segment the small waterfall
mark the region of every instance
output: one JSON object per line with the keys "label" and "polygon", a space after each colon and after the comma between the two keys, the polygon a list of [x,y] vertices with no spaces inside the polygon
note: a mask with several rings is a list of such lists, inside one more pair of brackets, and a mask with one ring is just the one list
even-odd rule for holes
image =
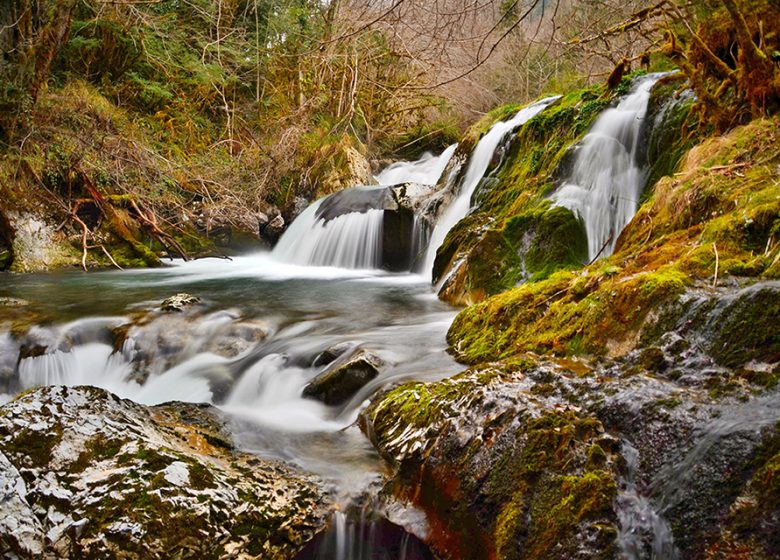
{"label": "small waterfall", "polygon": [[640,140],[651,90],[662,74],[653,74],[638,79],[631,93],[621,100],[617,106],[606,110],[598,118],[578,148],[571,173],[563,185],[553,196],[555,203],[571,210],[583,220],[586,228],[590,260],[611,254],[621,231],[635,215],[647,175],[642,155],[646,148]]}
{"label": "small waterfall", "polygon": [[[435,185],[454,152],[457,145],[452,145],[437,157],[427,153],[419,161],[394,163],[377,175],[380,186],[358,186],[326,196],[309,206],[292,224],[279,241],[273,252],[274,257],[283,262],[308,266],[326,266],[353,269],[379,269],[384,265],[383,250],[384,202],[386,198],[387,186],[411,182],[430,185]],[[424,233],[414,230],[415,239],[410,241],[413,249],[418,237],[422,237]]]}
{"label": "small waterfall", "polygon": [[[273,255],[283,262],[308,266],[328,266],[355,269],[374,269],[381,267],[383,209],[368,209],[363,212],[351,212],[327,220],[318,212],[324,202],[334,195],[330,195],[313,203],[297,218],[283,235],[274,249]],[[355,187],[361,189],[371,189],[376,187]]]}
{"label": "small waterfall", "polygon": [[389,165],[374,177],[380,185],[393,185],[405,183],[417,183],[427,185],[436,185],[438,181],[457,148],[457,144],[453,144],[438,156],[428,153],[424,154],[421,158],[413,162],[397,162]]}
{"label": "small waterfall", "polygon": [[636,477],[639,464],[639,452],[627,442],[623,442],[622,454],[627,464],[627,473],[616,501],[616,506],[620,525],[619,529],[618,540],[622,560],[676,560],[680,555],[674,545],[672,532],[667,522],[655,510],[647,497],[641,494],[637,488]]}
{"label": "small waterfall", "polygon": [[378,511],[368,505],[361,508],[352,507],[346,512],[337,511],[333,514],[328,530],[319,535],[300,553],[296,556],[295,560],[433,560],[434,556],[423,542],[403,528],[391,522]]}
{"label": "small waterfall", "polygon": [[539,101],[520,110],[512,119],[494,124],[488,132],[479,140],[470,157],[464,177],[461,182],[457,196],[444,212],[433,231],[427,250],[424,270],[431,272],[437,251],[442,244],[448,232],[463,218],[469,213],[471,206],[471,198],[493,159],[496,149],[509,134],[535,116],[560,97],[554,96]]}

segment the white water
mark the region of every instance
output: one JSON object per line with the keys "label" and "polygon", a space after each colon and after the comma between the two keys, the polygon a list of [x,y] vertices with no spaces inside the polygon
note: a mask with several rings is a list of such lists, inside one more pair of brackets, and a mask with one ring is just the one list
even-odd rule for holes
{"label": "white water", "polygon": [[[381,267],[383,210],[369,210],[363,213],[354,212],[342,215],[328,221],[317,217],[317,210],[324,199],[320,199],[312,204],[299,216],[295,219],[289,228],[282,236],[273,252],[274,257],[283,262],[307,266],[326,266],[351,269],[375,269]],[[373,187],[359,187],[368,189]]]}
{"label": "white water", "polygon": [[512,119],[497,123],[480,139],[470,156],[468,165],[457,196],[447,208],[439,219],[431,236],[426,255],[424,268],[429,274],[432,270],[437,250],[442,244],[448,232],[462,219],[467,216],[471,208],[471,198],[493,159],[496,149],[509,134],[535,116],[560,97],[556,96],[541,100],[520,110]]}
{"label": "white water", "polygon": [[[112,331],[129,322],[125,315],[94,316],[37,329],[36,341],[47,349],[44,354],[19,360],[17,391],[45,385],[90,385],[103,388],[125,398],[149,405],[170,401],[213,402],[234,416],[279,432],[304,434],[339,432],[354,421],[360,405],[372,392],[389,383],[414,378],[438,377],[455,372],[457,365],[445,354],[444,334],[454,313],[430,297],[425,278],[413,275],[382,275],[377,272],[324,268],[304,268],[282,264],[264,254],[225,261],[193,261],[165,269],[129,271],[120,274],[98,273],[73,279],[75,292],[100,292],[108,286],[118,290],[112,304],[118,313],[134,308],[149,309],[180,286],[203,296],[206,306],[217,311],[179,314],[153,314],[130,330],[121,348],[114,348]],[[302,390],[322,369],[311,365],[314,356],[329,346],[349,341],[363,344],[387,363],[381,374],[343,407],[327,407],[320,402],[302,397]],[[243,351],[231,358],[218,355],[220,340],[233,343],[247,341]],[[15,358],[20,350],[6,333],[0,333],[3,353]],[[266,339],[242,338],[241,333],[259,328],[268,333]],[[215,298],[243,301],[241,311],[224,307]],[[140,363],[149,376],[140,383],[134,368]],[[157,294],[152,303],[142,301],[151,289]],[[46,292],[59,284],[54,276]],[[69,301],[70,289],[63,289],[62,297]],[[302,270],[322,274],[298,275]]]}
{"label": "white water", "polygon": [[[383,209],[370,209],[364,212],[351,212],[329,220],[317,216],[318,209],[328,196],[310,205],[291,225],[281,238],[272,253],[281,262],[306,266],[329,267],[352,269],[379,269],[382,265]],[[353,189],[370,190],[397,184],[411,182],[432,185],[436,184],[455,150],[456,145],[451,145],[439,157],[428,153],[415,162],[400,162],[392,164],[376,176],[381,186],[357,186]]]}
{"label": "white water", "polygon": [[646,170],[638,160],[639,150],[644,148],[640,137],[651,89],[661,75],[655,74],[640,78],[633,91],[616,106],[603,112],[598,118],[578,149],[571,174],[564,184],[553,196],[555,203],[570,209],[582,219],[585,225],[588,239],[589,260],[611,254],[621,231],[635,215],[647,175]]}
{"label": "white water", "polygon": [[622,560],[676,560],[679,556],[669,524],[656,511],[648,498],[639,491],[636,482],[636,478],[639,465],[639,453],[629,442],[624,442],[622,452],[627,464],[627,473],[620,492],[616,500],[616,505],[619,521],[618,543]]}
{"label": "white water", "polygon": [[452,144],[438,156],[428,153],[424,154],[421,158],[413,162],[397,162],[389,165],[374,177],[380,185],[394,185],[406,183],[417,183],[427,185],[436,185],[455,151],[457,144]]}

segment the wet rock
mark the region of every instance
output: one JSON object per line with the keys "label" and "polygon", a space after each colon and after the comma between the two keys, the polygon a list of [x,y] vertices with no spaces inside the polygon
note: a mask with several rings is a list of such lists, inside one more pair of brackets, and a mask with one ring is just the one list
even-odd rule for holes
{"label": "wet rock", "polygon": [[208,405],[172,404],[146,408],[95,388],[49,387],[35,390],[0,408],[0,487],[4,495],[0,528],[0,541],[4,550],[20,558],[62,557],[189,558],[234,558],[238,557],[291,558],[325,525],[329,504],[316,480],[284,466],[234,450],[217,411]]}
{"label": "wet rock", "polygon": [[309,205],[309,201],[305,198],[300,196],[296,196],[283,208],[282,215],[286,224],[292,223]]}
{"label": "wet rock", "polygon": [[303,390],[303,396],[324,402],[325,404],[333,406],[343,404],[358,392],[361,388],[378,375],[383,363],[380,358],[364,350],[358,350],[357,352],[342,356],[334,362],[324,371],[315,377]]}
{"label": "wet rock", "polygon": [[[639,558],[650,557],[656,546],[681,558],[721,557],[708,551],[732,550],[738,542],[758,558],[776,555],[776,541],[770,528],[778,513],[770,479],[780,440],[777,435],[780,410],[776,389],[759,394],[743,381],[728,394],[637,366],[640,352],[622,360],[546,359],[529,354],[479,367],[442,382],[406,384],[379,397],[361,417],[362,427],[383,456],[398,468],[387,488],[425,510],[432,528],[430,543],[443,555],[477,558],[492,554],[501,558],[617,558],[631,550]],[[654,347],[645,356],[652,367],[668,363],[669,371],[686,368],[664,347]],[[541,549],[543,527],[555,526],[555,549]],[[561,509],[555,503],[578,503],[588,495],[587,508]],[[715,368],[713,376],[729,375],[728,371]],[[607,490],[617,499],[598,498]],[[632,448],[637,456],[625,455]]]}
{"label": "wet rock", "polygon": [[132,365],[134,379],[143,383],[149,375],[162,373],[200,353],[209,352],[232,360],[248,352],[267,336],[270,326],[262,321],[243,319],[238,312],[228,311],[200,314],[198,308],[192,309],[188,308],[182,313],[147,314],[136,318],[132,323],[126,323],[114,329],[113,349]]}
{"label": "wet rock", "polygon": [[312,367],[321,367],[330,364],[340,357],[349,352],[353,352],[356,348],[357,344],[353,342],[343,342],[332,345],[316,356],[312,363]]}
{"label": "wet rock", "polygon": [[332,194],[321,203],[316,214],[317,218],[328,221],[350,213],[364,213],[370,210],[383,210],[382,249],[382,268],[393,271],[406,271],[411,270],[425,248],[423,241],[433,226],[433,216],[417,213],[434,194],[434,187],[413,183],[385,187],[360,187],[349,189]]}
{"label": "wet rock", "polygon": [[[441,556],[468,558],[608,558],[616,556],[617,517],[612,505],[617,493],[616,481],[620,457],[600,421],[573,405],[566,406],[532,390],[538,383],[522,372],[485,367],[433,384],[415,383],[397,387],[372,404],[361,418],[364,429],[382,455],[398,467],[391,488],[401,488],[400,493],[426,511],[431,528],[430,544]],[[540,365],[535,373],[543,379],[554,379],[554,368]]]}
{"label": "wet rock", "polygon": [[201,302],[200,298],[186,293],[179,293],[164,300],[161,305],[161,310],[168,312],[181,312],[186,308]]}
{"label": "wet rock", "polygon": [[260,238],[271,246],[274,246],[279,239],[286,228],[286,224],[284,219],[278,209],[275,209],[275,213],[270,215],[262,213],[258,214],[258,229]]}

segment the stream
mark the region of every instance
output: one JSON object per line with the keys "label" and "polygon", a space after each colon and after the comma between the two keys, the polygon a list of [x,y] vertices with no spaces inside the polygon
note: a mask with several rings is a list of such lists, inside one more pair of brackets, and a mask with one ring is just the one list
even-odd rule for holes
{"label": "stream", "polygon": [[[330,486],[339,506],[328,533],[299,558],[429,558],[427,549],[398,525],[423,534],[425,522],[415,511],[398,511],[392,524],[372,510],[371,497],[382,478],[385,466],[354,422],[375,392],[408,380],[437,381],[464,369],[448,355],[445,335],[457,311],[436,298],[429,278],[434,255],[449,230],[471,210],[471,198],[499,146],[516,129],[558,99],[549,97],[522,110],[510,120],[495,125],[477,145],[455,189],[454,198],[435,224],[422,273],[380,271],[383,210],[369,208],[326,219],[318,210],[323,200],[313,203],[289,229],[274,252],[260,252],[235,258],[173,262],[160,269],[92,272],[68,271],[28,275],[0,275],[0,298],[20,300],[32,326],[22,338],[0,330],[0,404],[21,391],[41,385],[94,385],[134,401],[150,405],[173,401],[214,403],[229,417],[237,446],[261,457],[285,461],[320,476]],[[336,346],[359,347],[381,361],[380,373],[344,402],[331,406],[301,395],[305,387],[325,369],[320,355]],[[666,529],[629,477],[623,495],[621,547],[625,558],[639,557],[641,535]],[[431,186],[438,184],[457,148],[453,145],[438,156],[426,155],[416,162],[395,163],[377,175],[378,186],[354,189],[359,196],[372,196],[383,187],[411,181]],[[631,143],[622,167],[637,176],[630,187],[641,192],[641,175],[634,151],[653,76],[618,107],[620,126],[611,136],[596,130],[614,144],[628,126]],[[589,214],[591,192],[612,191],[591,177],[603,170],[585,170],[567,183],[557,203],[574,208],[586,223],[604,221]],[[623,227],[637,207],[634,199],[625,209],[608,202],[602,204],[608,215],[619,214],[597,236],[588,229],[592,253]],[[190,293],[201,300],[178,313],[165,313],[160,302],[177,293]]]}

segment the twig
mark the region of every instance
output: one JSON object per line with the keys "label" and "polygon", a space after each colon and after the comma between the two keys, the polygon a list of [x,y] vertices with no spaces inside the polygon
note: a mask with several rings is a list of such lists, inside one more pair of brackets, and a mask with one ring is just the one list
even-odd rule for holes
{"label": "twig", "polygon": [[717,248],[716,243],[713,242],[713,247],[715,255],[715,268],[714,277],[712,285],[714,289],[717,285],[718,276],[719,268],[719,256]]}
{"label": "twig", "polygon": [[110,253],[105,247],[103,244],[96,246],[101,249],[110,261],[116,268],[120,270],[124,270],[114,259]]}
{"label": "twig", "polygon": [[613,235],[611,232],[607,239],[604,243],[601,248],[598,252],[593,258],[586,266],[588,266],[594,263],[599,257],[612,240],[613,239]]}

